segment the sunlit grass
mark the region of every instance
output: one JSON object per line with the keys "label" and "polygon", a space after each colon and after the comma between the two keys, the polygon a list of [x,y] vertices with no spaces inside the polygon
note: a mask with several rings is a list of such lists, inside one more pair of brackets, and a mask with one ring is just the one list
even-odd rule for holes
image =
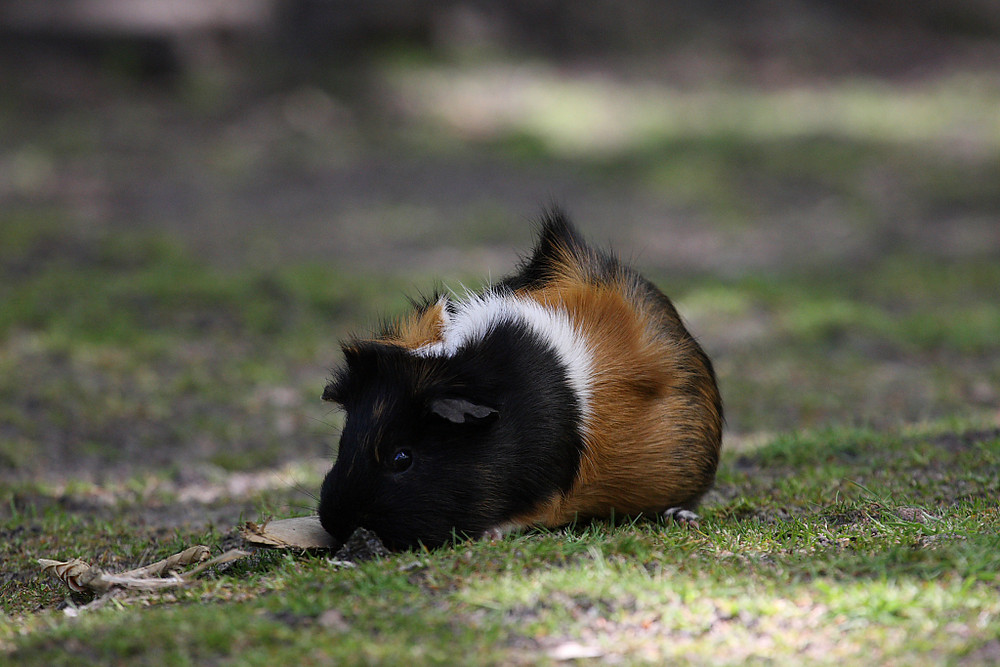
{"label": "sunlit grass", "polygon": [[487,67],[413,66],[390,68],[387,76],[411,121],[425,121],[448,133],[476,141],[501,141],[509,137],[533,137],[552,154],[563,157],[598,157],[612,153],[642,151],[651,143],[730,136],[743,141],[829,136],[866,143],[932,145],[950,154],[988,156],[1000,146],[1000,87],[991,78],[963,75],[910,83],[852,79],[762,88],[723,81],[682,88],[648,79],[630,81],[582,68],[568,71],[535,62]]}

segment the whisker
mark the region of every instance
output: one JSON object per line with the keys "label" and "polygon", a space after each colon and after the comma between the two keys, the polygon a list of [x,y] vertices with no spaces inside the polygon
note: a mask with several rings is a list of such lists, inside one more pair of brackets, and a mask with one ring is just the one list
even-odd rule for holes
{"label": "whisker", "polygon": [[331,429],[335,435],[339,436],[342,432],[342,428],[334,424],[329,422],[325,422],[321,420],[314,420],[318,423]]}
{"label": "whisker", "polygon": [[296,491],[302,494],[307,496],[317,502],[319,501],[319,497],[314,493],[310,490],[305,487],[299,482],[296,482],[292,484],[291,488]]}
{"label": "whisker", "polygon": [[329,428],[335,432],[338,436],[342,431],[342,426],[332,422],[328,421],[315,417],[309,416],[308,418],[313,421]]}
{"label": "whisker", "polygon": [[303,510],[308,511],[312,514],[316,513],[317,509],[315,505],[302,505],[290,503],[284,506],[287,511],[299,510]]}

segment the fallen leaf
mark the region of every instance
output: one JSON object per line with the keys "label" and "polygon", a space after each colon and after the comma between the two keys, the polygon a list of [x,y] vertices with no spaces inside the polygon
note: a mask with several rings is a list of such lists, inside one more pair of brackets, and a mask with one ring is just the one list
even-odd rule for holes
{"label": "fallen leaf", "polygon": [[254,545],[276,548],[331,549],[336,546],[335,540],[323,528],[317,516],[303,517],[268,521],[262,524],[247,522],[240,527],[241,534],[246,541]]}

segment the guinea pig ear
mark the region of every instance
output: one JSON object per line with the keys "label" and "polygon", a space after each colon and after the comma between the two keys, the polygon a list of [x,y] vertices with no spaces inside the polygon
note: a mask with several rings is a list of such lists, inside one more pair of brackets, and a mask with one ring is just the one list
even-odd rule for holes
{"label": "guinea pig ear", "polygon": [[455,424],[484,422],[495,418],[499,413],[491,407],[475,404],[467,400],[455,398],[439,398],[431,401],[429,406],[430,412]]}
{"label": "guinea pig ear", "polygon": [[341,345],[344,361],[342,365],[334,370],[331,379],[325,387],[322,396],[322,400],[343,404],[346,397],[350,395],[360,379],[370,375],[377,362],[375,358],[377,352],[369,342],[366,346],[365,342],[352,340]]}

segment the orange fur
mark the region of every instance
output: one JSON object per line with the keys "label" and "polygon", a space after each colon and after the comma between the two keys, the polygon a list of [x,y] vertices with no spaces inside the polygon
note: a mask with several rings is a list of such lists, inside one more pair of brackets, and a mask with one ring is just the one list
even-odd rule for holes
{"label": "orange fur", "polygon": [[441,340],[444,325],[443,312],[443,304],[436,303],[423,310],[409,315],[400,322],[395,335],[382,341],[410,349],[415,349]]}
{"label": "orange fur", "polygon": [[687,334],[673,309],[653,311],[624,274],[616,282],[601,284],[587,279],[584,268],[565,253],[557,275],[541,289],[526,291],[522,294],[550,307],[564,307],[593,352],[592,412],[584,425],[584,449],[576,481],[568,494],[557,494],[528,515],[516,518],[514,524],[560,526],[579,518],[618,516],[657,512],[676,506],[693,506],[713,482],[721,441],[721,423],[716,386],[694,340]]}

